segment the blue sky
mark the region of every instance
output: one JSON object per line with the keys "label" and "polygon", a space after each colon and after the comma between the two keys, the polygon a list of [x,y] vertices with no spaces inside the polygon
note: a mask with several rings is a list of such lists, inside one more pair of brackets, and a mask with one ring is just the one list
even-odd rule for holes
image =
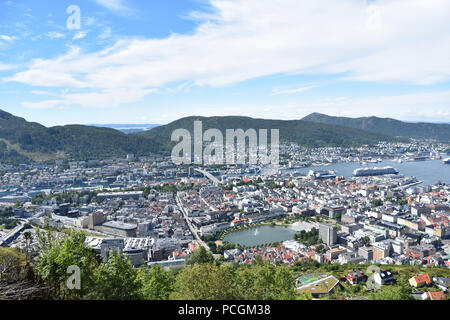
{"label": "blue sky", "polygon": [[[307,0],[145,0],[10,1],[0,0],[0,108],[19,116],[48,126],[75,123],[166,123],[188,115],[243,115],[262,118],[283,119],[298,119],[312,112],[351,117],[375,115],[413,121],[450,122],[450,1],[444,0]],[[66,9],[73,4],[80,9],[80,29],[68,29],[67,21],[71,15]]]}

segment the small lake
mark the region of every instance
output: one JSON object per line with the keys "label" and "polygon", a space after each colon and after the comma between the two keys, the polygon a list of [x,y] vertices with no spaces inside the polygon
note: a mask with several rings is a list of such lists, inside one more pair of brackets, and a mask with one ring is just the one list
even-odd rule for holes
{"label": "small lake", "polygon": [[228,233],[224,238],[223,241],[229,242],[237,244],[244,246],[257,246],[271,243],[276,242],[282,242],[288,240],[292,240],[296,232],[288,227],[278,226],[260,226],[254,228],[238,231]]}

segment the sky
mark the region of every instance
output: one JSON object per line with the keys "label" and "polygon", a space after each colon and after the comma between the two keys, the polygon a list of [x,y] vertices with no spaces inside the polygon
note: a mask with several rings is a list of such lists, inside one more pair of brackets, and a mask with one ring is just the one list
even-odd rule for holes
{"label": "sky", "polygon": [[370,116],[389,117],[407,121],[450,122],[450,0],[165,0],[21,0],[0,0],[0,108],[20,117],[49,126],[69,124],[114,123],[152,123],[165,124],[185,116],[198,115],[206,116],[239,115],[270,119],[299,119],[313,112],[352,117]]}

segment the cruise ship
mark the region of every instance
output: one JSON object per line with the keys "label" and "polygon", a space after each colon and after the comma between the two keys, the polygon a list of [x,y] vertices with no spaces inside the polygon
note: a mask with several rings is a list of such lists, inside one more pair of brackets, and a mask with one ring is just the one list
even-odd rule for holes
{"label": "cruise ship", "polygon": [[398,174],[398,171],[392,167],[388,166],[380,168],[372,167],[374,168],[359,168],[354,170],[353,173],[354,176],[372,176],[390,174]]}
{"label": "cruise ship", "polygon": [[336,176],[335,172],[333,171],[320,170],[314,171],[315,170],[310,170],[308,174],[308,176],[313,178],[316,179],[324,179],[335,178]]}
{"label": "cruise ship", "polygon": [[443,160],[443,163],[446,164],[450,164],[450,158],[447,158]]}

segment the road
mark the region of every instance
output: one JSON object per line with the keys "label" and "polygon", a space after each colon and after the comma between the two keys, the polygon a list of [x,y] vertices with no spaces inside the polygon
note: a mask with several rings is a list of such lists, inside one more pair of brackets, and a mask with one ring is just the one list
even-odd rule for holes
{"label": "road", "polygon": [[183,214],[185,221],[186,221],[191,232],[194,236],[194,237],[199,243],[201,245],[208,251],[210,251],[210,249],[208,245],[201,239],[196,230],[192,225],[189,219],[188,218],[187,214],[181,200],[180,201],[179,197],[177,193],[176,200],[178,206],[181,210]]}
{"label": "road", "polygon": [[7,246],[13,241],[17,238],[24,229],[25,223],[24,221],[20,221],[20,225],[11,230],[5,237],[0,240],[0,246]]}
{"label": "road", "polygon": [[194,170],[203,174],[203,175],[211,180],[217,186],[223,184],[218,179],[208,172],[207,171],[196,168],[194,168]]}

